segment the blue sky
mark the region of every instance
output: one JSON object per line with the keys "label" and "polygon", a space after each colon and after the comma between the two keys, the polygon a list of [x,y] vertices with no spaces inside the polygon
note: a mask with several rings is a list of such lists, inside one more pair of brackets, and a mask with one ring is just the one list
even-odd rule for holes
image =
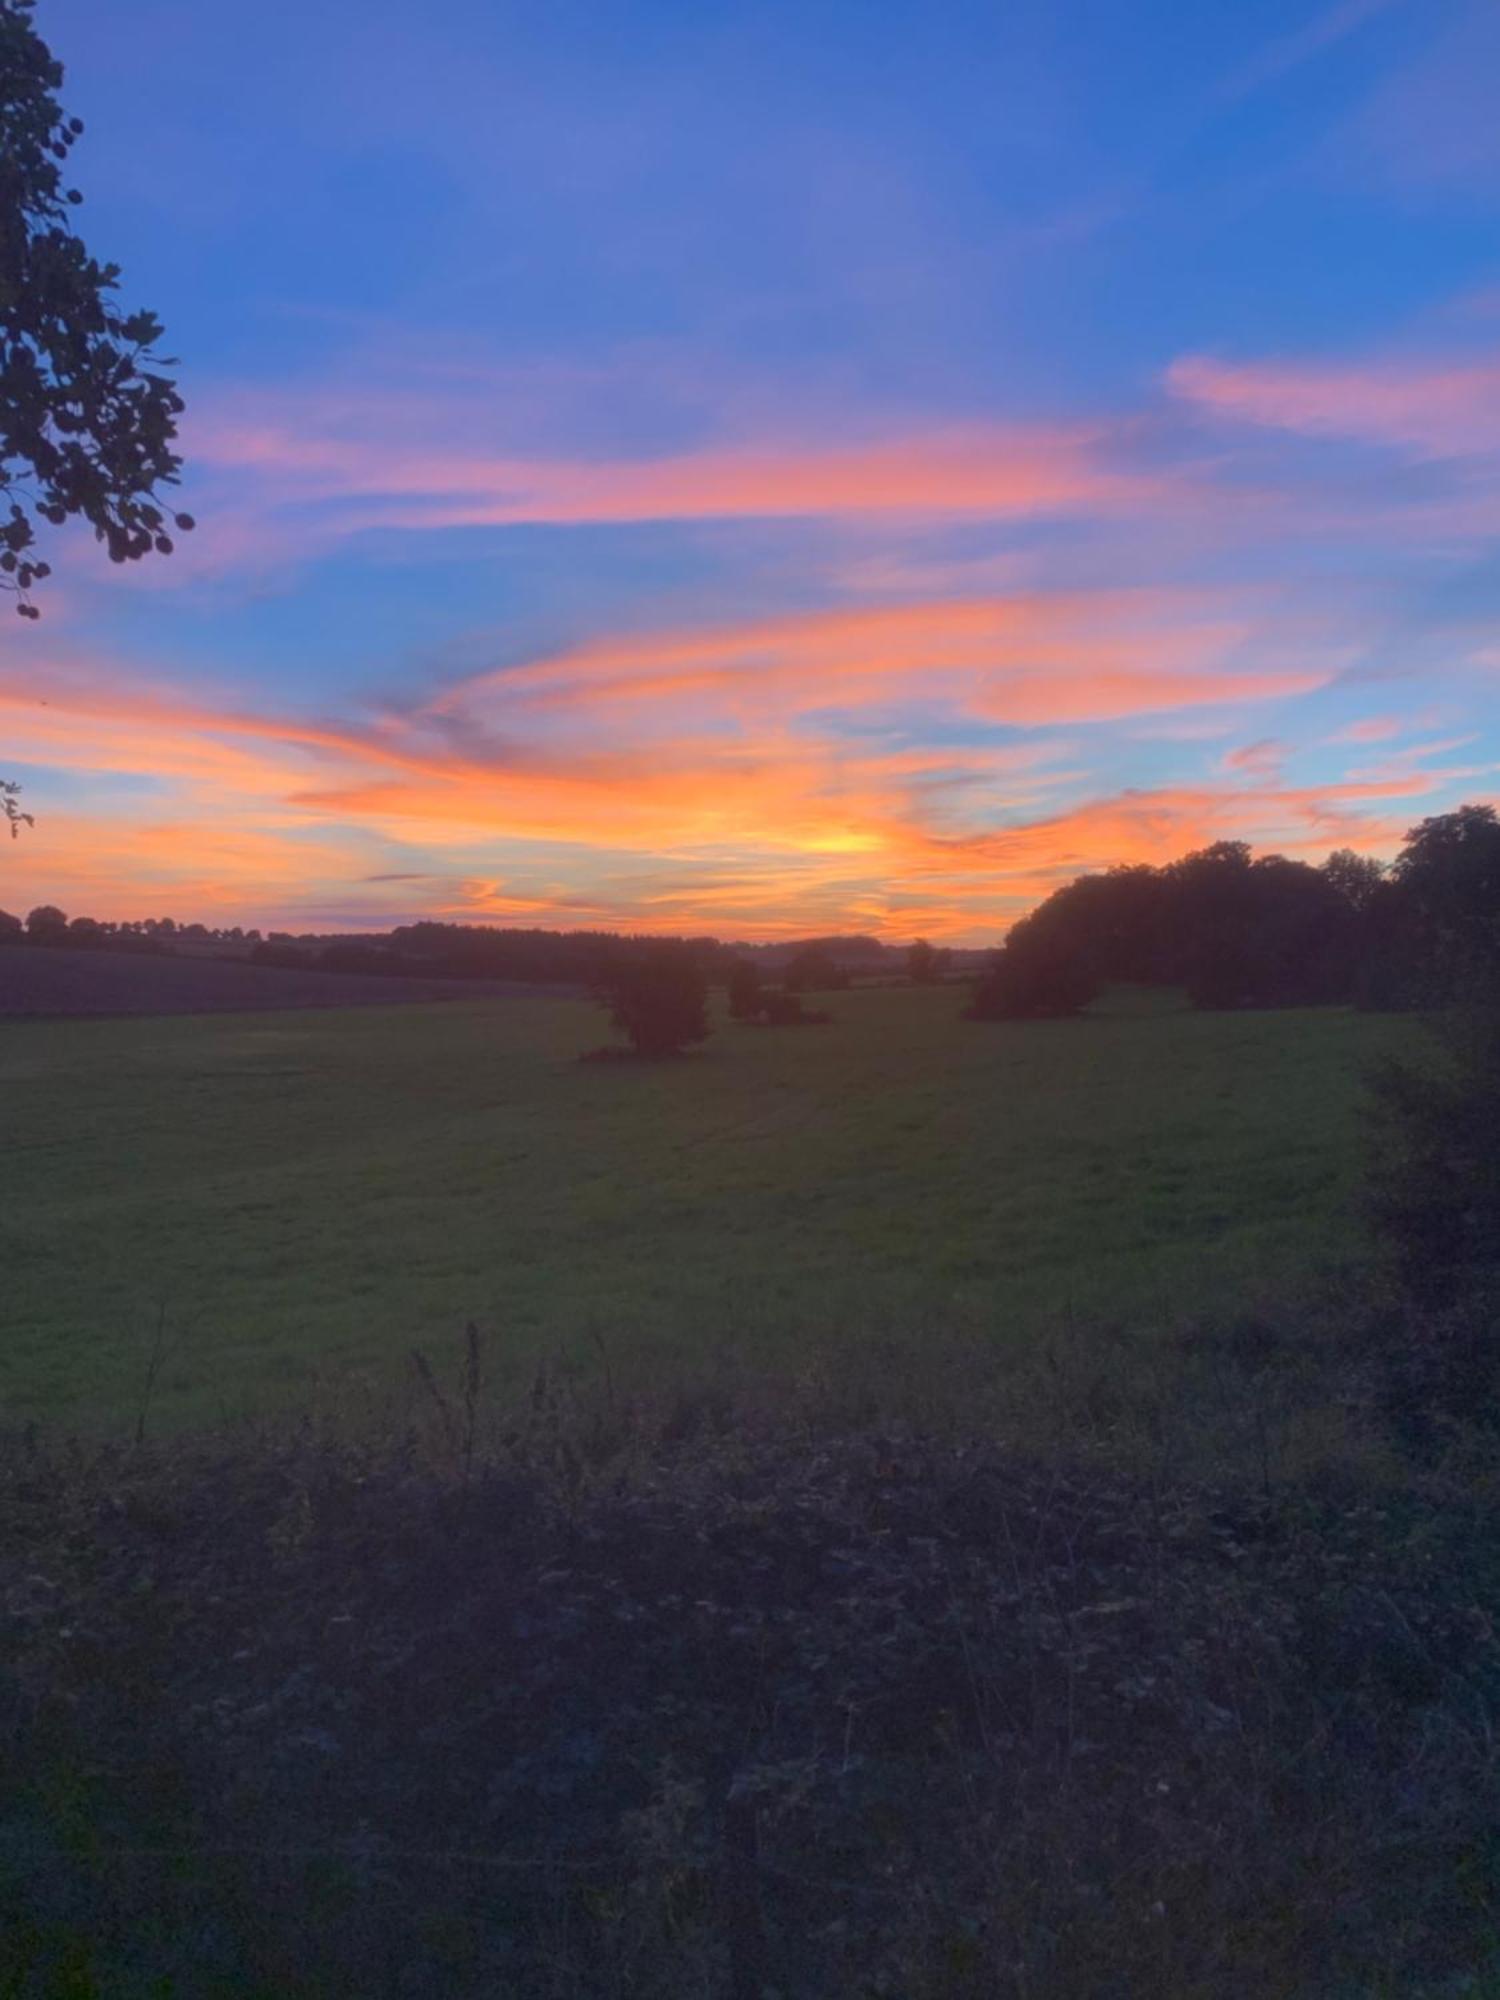
{"label": "blue sky", "polygon": [[185,497],[202,526],[175,557],[114,572],[86,542],[61,536],[41,624],[0,626],[0,765],[22,778],[39,827],[5,854],[0,903],[318,928],[375,926],[417,915],[771,934],[841,927],[985,941],[1072,872],[1236,836],[1314,857],[1339,844],[1385,852],[1425,813],[1496,793],[1500,473],[1500,10],[1469,0],[1341,0],[1341,4],[663,5],[219,6],[44,0],[38,22],[67,67],[84,235],[165,322],[188,402]]}

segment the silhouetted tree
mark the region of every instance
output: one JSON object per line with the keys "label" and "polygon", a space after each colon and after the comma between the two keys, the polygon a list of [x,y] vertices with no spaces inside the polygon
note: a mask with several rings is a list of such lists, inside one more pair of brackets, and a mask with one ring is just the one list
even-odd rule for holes
{"label": "silhouetted tree", "polygon": [[1321,872],[1332,887],[1355,912],[1362,913],[1372,905],[1388,875],[1386,865],[1371,857],[1362,855],[1351,849],[1345,848],[1333,851],[1324,861]]}
{"label": "silhouetted tree", "polygon": [[1500,819],[1491,805],[1465,805],[1448,814],[1427,818],[1409,833],[1391,876],[1401,901],[1405,942],[1422,963],[1430,997],[1439,1000],[1456,995],[1478,982],[1489,988],[1500,976]]}
{"label": "silhouetted tree", "polygon": [[626,1035],[640,1055],[656,1058],[682,1053],[688,1046],[706,1039],[710,1031],[706,1008],[707,983],[700,957],[688,944],[674,940],[654,940],[621,953],[599,982],[602,1001],[609,1007],[613,1024]]}
{"label": "silhouetted tree", "polygon": [[762,989],[759,971],[753,962],[737,957],[730,967],[727,985],[729,1012],[733,1019],[748,1020],[756,1018],[760,1010]]}
{"label": "silhouetted tree", "polygon": [[833,1018],[826,1010],[808,1008],[799,995],[776,989],[766,989],[760,996],[756,1015],[766,1026],[775,1027],[817,1025],[830,1024]]}
{"label": "silhouetted tree", "polygon": [[8,911],[0,910],[0,945],[15,944],[22,941],[25,934],[23,921]]}
{"label": "silhouetted tree", "polygon": [[845,989],[850,985],[850,976],[837,962],[825,947],[813,945],[798,950],[788,961],[783,975],[786,988],[789,992],[808,992]]}
{"label": "silhouetted tree", "polygon": [[912,983],[922,985],[938,983],[943,977],[947,954],[932,946],[927,940],[919,938],[908,948],[906,956],[906,968],[908,977]]}
{"label": "silhouetted tree", "polygon": [[163,331],[151,312],[123,313],[114,300],[119,267],[95,262],[70,226],[69,215],[82,196],[63,179],[63,168],[83,125],[63,112],[56,97],[64,72],[33,26],[34,0],[0,0],[0,511],[0,574],[0,584],[14,592],[21,615],[36,618],[29,591],[51,571],[31,554],[38,520],[58,527],[75,515],[87,521],[117,563],[173,549],[167,526],[191,530],[191,516],[164,514],[158,489],[176,483],[181,461],[172,448],[183,403],[154,348]]}
{"label": "silhouetted tree", "polygon": [[26,920],[27,937],[34,944],[50,944],[66,942],[68,921],[64,912],[54,906],[40,905],[30,911]]}
{"label": "silhouetted tree", "polygon": [[[981,983],[973,1012],[981,1018],[1075,1011],[1106,981],[1183,986],[1200,1008],[1285,1007],[1365,998],[1368,1004],[1398,1004],[1390,995],[1396,968],[1412,959],[1413,903],[1399,877],[1345,849],[1318,868],[1274,854],[1253,859],[1247,844],[1224,841],[1185,856],[1161,869],[1133,865],[1079,878],[1060,888],[1013,928],[991,974]],[[1470,880],[1464,896],[1484,896],[1483,883]]]}

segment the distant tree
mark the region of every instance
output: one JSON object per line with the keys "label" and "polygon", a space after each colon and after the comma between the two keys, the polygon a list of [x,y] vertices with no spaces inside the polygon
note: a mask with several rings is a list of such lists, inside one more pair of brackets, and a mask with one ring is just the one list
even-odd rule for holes
{"label": "distant tree", "polygon": [[93,260],[68,219],[82,197],[63,180],[63,167],[83,126],[57,103],[64,72],[33,24],[34,0],[0,0],[0,511],[0,586],[15,592],[20,615],[36,618],[30,589],[50,574],[49,565],[32,557],[36,521],[60,526],[72,516],[87,520],[115,563],[173,550],[168,525],[185,532],[195,525],[188,514],[165,515],[158,489],[176,483],[181,461],[172,448],[183,403],[154,348],[163,330],[151,312],[122,313],[113,299],[119,268]]}
{"label": "distant tree", "polygon": [[54,944],[66,941],[69,922],[64,912],[54,906],[40,905],[30,911],[26,920],[26,929],[29,940],[36,944]]}
{"label": "distant tree", "polygon": [[927,940],[919,938],[907,949],[906,960],[907,975],[912,984],[925,985],[940,982],[945,972],[948,954],[932,946]]}
{"label": "distant tree", "polygon": [[0,946],[22,942],[25,934],[24,924],[20,918],[4,910],[0,910]]}
{"label": "distant tree", "polygon": [[767,989],[761,994],[758,1009],[758,1018],[768,1027],[823,1025],[830,1024],[833,1018],[826,1010],[807,1007],[800,995],[776,989]]}
{"label": "distant tree", "polygon": [[658,1058],[682,1053],[688,1046],[705,1040],[710,1032],[706,1006],[707,983],[700,956],[687,944],[674,940],[652,940],[618,956],[600,980],[601,998],[610,1011],[612,1021],[643,1057]]}
{"label": "distant tree", "polygon": [[0,812],[8,826],[12,838],[18,837],[21,825],[33,826],[34,822],[32,815],[21,810],[18,803],[21,787],[17,782],[0,780]]}
{"label": "distant tree", "polygon": [[815,945],[801,948],[788,960],[783,977],[788,992],[811,992],[843,989],[850,985],[850,976],[838,963],[827,948]]}
{"label": "distant tree", "polygon": [[762,991],[759,969],[752,961],[737,957],[730,966],[727,985],[729,1012],[732,1018],[739,1020],[755,1019],[759,1015]]}
{"label": "distant tree", "polygon": [[87,947],[99,944],[105,936],[105,927],[96,920],[86,916],[72,918],[67,927],[68,943]]}

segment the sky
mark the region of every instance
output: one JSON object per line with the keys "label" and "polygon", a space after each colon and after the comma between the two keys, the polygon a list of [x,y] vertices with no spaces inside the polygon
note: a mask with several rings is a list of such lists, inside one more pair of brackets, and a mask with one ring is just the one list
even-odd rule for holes
{"label": "sky", "polygon": [[1488,0],[558,0],[319,1],[41,0],[37,22],[68,70],[63,101],[87,126],[70,162],[89,248],[123,266],[122,301],[159,313],[185,398],[183,505],[200,523],[171,558],[113,568],[85,535],[54,534],[40,622],[0,620],[0,775],[20,780],[36,828],[0,848],[0,906],[317,931],[378,929],[416,919],[772,937],[841,930],[987,944],[1060,881],[1119,861],[1161,862],[1221,837],[1316,860],[1338,845],[1387,856],[1420,818],[1500,793],[1500,9]]}

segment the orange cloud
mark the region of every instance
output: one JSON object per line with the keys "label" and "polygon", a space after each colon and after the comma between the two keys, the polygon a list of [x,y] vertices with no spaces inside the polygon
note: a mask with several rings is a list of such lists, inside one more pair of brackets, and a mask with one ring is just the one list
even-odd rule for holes
{"label": "orange cloud", "polygon": [[[1113,715],[1302,692],[1327,675],[1228,668],[1247,628],[1196,599],[1143,593],[907,605],[607,642],[475,679],[422,707],[361,723],[254,714],[133,682],[87,661],[52,666],[43,700],[14,673],[0,676],[0,716],[9,755],[30,765],[66,765],[87,807],[27,797],[40,810],[37,834],[7,847],[0,899],[13,908],[48,899],[101,916],[160,914],[307,928],[386,922],[405,914],[781,935],[855,925],[892,935],[991,936],[1066,874],[1124,859],[1162,859],[1227,832],[1296,848],[1387,839],[1380,804],[1433,791],[1450,774],[1400,765],[1320,789],[1280,789],[1268,760],[1245,752],[1229,774],[1201,785],[1100,795],[1087,763],[1087,725]],[[1029,733],[1000,744],[942,739],[975,715],[1000,715]],[[910,706],[899,737],[878,722],[896,697]],[[473,714],[501,724],[492,741]]]}
{"label": "orange cloud", "polygon": [[932,601],[795,615],[725,627],[655,633],[625,641],[596,642],[553,656],[488,672],[454,685],[428,705],[429,715],[455,716],[494,702],[503,712],[662,703],[678,708],[688,696],[727,696],[763,709],[772,700],[790,714],[945,694],[975,716],[1028,726],[1107,720],[1159,710],[1303,694],[1324,683],[1332,670],[1304,666],[1231,672],[1232,656],[1254,629],[1247,619],[1228,619],[1196,593],[1140,590]]}

